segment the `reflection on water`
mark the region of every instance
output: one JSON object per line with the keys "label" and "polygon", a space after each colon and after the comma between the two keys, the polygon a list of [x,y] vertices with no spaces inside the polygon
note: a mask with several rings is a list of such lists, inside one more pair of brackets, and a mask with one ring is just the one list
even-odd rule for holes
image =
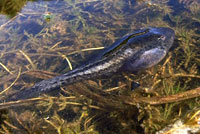
{"label": "reflection on water", "polygon": [[[40,101],[34,102],[38,99],[21,102],[16,102],[8,105],[7,112],[2,110],[1,115],[1,128],[0,133],[40,133],[44,132],[49,134],[54,133],[109,133],[118,134],[154,133],[160,130],[176,120],[181,119],[184,114],[189,110],[199,107],[199,98],[195,93],[200,85],[199,81],[200,77],[200,14],[200,2],[197,0],[132,0],[69,0],[35,1],[1,0],[0,5],[0,78],[1,100],[14,93],[31,86],[36,82],[56,76],[61,73],[67,72],[81,64],[91,55],[101,49],[110,45],[117,39],[128,33],[140,28],[152,26],[163,26],[173,28],[176,32],[176,39],[173,47],[166,58],[158,65],[154,67],[136,74],[129,74],[117,75],[110,79],[105,78],[96,80],[87,81],[69,86],[61,91],[40,99]],[[130,91],[130,84],[132,80],[140,83],[141,86],[134,91]],[[23,104],[12,110],[10,106]],[[186,100],[187,97],[179,98],[182,94],[192,99]],[[196,119],[200,117],[195,114],[195,123]],[[176,95],[174,100],[170,95]],[[32,101],[34,105],[28,106]],[[0,108],[4,106],[1,102]],[[53,97],[56,93],[58,97]]]}

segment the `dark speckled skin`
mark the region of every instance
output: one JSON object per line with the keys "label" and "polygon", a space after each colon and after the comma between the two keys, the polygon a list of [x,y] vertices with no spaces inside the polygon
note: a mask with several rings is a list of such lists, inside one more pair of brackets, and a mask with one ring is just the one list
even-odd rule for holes
{"label": "dark speckled skin", "polygon": [[36,84],[32,87],[24,90],[18,93],[13,97],[6,99],[9,100],[18,100],[36,97],[41,94],[50,92],[54,90],[58,90],[60,86],[68,85],[82,80],[96,78],[102,76],[110,76],[120,71],[125,71],[132,72],[138,71],[142,69],[148,68],[158,63],[163,59],[173,43],[175,34],[173,30],[169,28],[161,27],[156,28],[148,28],[142,29],[125,36],[121,39],[106,49],[102,51],[100,55],[92,62],[88,64],[71,71],[59,76],[52,78],[53,79],[44,80]]}

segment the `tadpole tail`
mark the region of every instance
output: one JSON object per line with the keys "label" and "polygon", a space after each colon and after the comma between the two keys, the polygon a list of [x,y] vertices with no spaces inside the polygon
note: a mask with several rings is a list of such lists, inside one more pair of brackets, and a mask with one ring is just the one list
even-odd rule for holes
{"label": "tadpole tail", "polygon": [[34,98],[46,93],[49,93],[56,90],[60,90],[61,85],[62,86],[66,86],[79,81],[83,80],[87,80],[92,78],[96,78],[103,75],[110,75],[114,72],[116,72],[120,66],[119,65],[117,66],[113,64],[107,64],[107,62],[101,62],[103,60],[87,65],[83,67],[80,67],[74,70],[68,72],[62,75],[46,80],[44,80],[40,82],[35,84],[34,86],[20,91],[10,97],[6,98],[5,101],[12,101],[21,100],[25,99]]}

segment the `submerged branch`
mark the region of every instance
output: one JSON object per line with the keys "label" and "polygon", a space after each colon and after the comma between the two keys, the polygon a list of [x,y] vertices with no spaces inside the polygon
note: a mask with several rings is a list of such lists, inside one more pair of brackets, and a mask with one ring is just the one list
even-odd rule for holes
{"label": "submerged branch", "polygon": [[[58,73],[50,72],[51,71],[36,70],[27,70],[29,71],[21,72],[21,76],[26,75],[33,76],[31,77],[42,79],[48,79],[59,75]],[[8,75],[5,77],[0,79],[0,85],[5,83],[11,80],[16,78],[18,74],[14,74],[12,75]]]}
{"label": "submerged branch", "polygon": [[21,105],[25,105],[38,101],[42,100],[42,98],[31,98],[33,99],[20,100],[16,101],[12,101],[8,102],[0,103],[0,109],[4,109],[12,107],[20,106]]}
{"label": "submerged branch", "polygon": [[[44,97],[40,97],[28,99],[15,101],[6,102],[0,103],[0,110],[3,109],[14,107],[18,106],[22,106],[31,104],[35,103],[39,101],[47,101],[51,100],[55,102],[55,103],[57,103],[56,100],[57,102],[59,98],[61,100],[63,99],[65,100],[65,104],[67,105],[82,106],[87,105],[85,104],[80,103],[73,101],[67,101],[71,99],[76,99],[76,97],[72,96],[62,98],[47,96],[42,96]],[[88,104],[87,106],[90,108],[99,110],[104,111],[105,111],[107,110],[100,107],[93,105]]]}
{"label": "submerged branch", "polygon": [[200,87],[196,88],[191,90],[176,94],[163,97],[154,97],[148,98],[150,97],[145,97],[133,98],[132,103],[127,102],[130,103],[128,104],[135,105],[137,103],[145,103],[153,105],[157,105],[176,102],[187,100],[190,99],[197,97],[199,97],[200,95]]}

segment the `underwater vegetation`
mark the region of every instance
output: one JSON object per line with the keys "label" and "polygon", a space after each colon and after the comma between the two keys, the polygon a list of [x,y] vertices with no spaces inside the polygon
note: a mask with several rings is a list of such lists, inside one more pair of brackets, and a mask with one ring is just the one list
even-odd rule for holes
{"label": "underwater vegetation", "polygon": [[[195,0],[151,0],[147,1],[141,0],[134,1],[130,0],[65,0],[63,1],[46,1],[33,3],[19,2],[19,8],[3,9],[7,6],[1,6],[1,14],[8,14],[5,12],[14,10],[21,13],[14,13],[13,18],[7,21],[0,20],[0,96],[1,100],[0,107],[0,133],[5,133],[10,134],[17,133],[38,134],[42,133],[55,134],[72,134],[76,133],[83,134],[125,134],[152,134],[156,133],[169,134],[179,129],[183,126],[190,126],[191,132],[195,133],[199,132],[200,82],[200,13],[200,3]],[[127,74],[117,75],[108,79],[104,78],[93,80],[89,80],[73,84],[65,87],[61,87],[61,91],[26,100],[9,102],[3,102],[5,98],[33,85],[43,79],[47,79],[51,78],[75,68],[89,59],[89,56],[110,45],[117,39],[128,33],[136,29],[150,26],[164,26],[173,28],[176,32],[176,39],[172,48],[164,60],[159,64],[147,70],[141,71],[136,74]],[[129,90],[132,81],[140,82],[140,86],[133,91]],[[182,126],[178,127],[167,127],[178,122],[182,122]],[[2,1],[0,5],[5,5],[6,1]],[[181,7],[178,13],[176,6]],[[198,131],[193,132],[196,127]]]}

